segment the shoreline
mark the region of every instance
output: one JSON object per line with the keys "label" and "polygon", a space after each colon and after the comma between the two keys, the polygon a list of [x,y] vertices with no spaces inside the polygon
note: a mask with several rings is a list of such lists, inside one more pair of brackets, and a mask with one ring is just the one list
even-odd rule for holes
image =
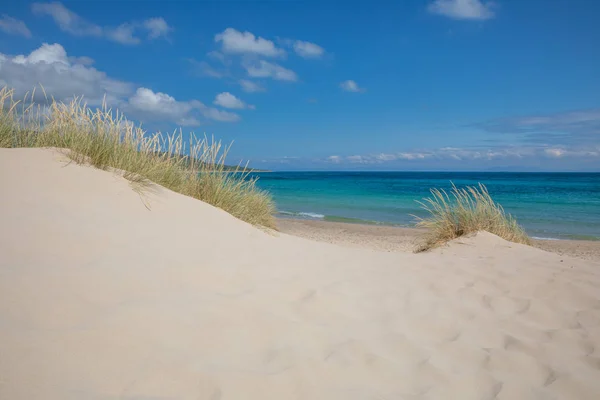
{"label": "shoreline", "polygon": [[[356,218],[333,216],[309,212],[299,212],[277,211],[274,216],[278,220],[308,221],[310,222],[341,223],[356,225],[387,227],[406,229],[418,229],[415,225],[411,226],[404,224],[366,220]],[[590,242],[600,242],[600,236],[582,235],[570,235],[571,237],[558,237],[530,236],[530,239],[542,241],[561,241]]]}
{"label": "shoreline", "polygon": [[[600,392],[600,373],[596,349],[600,349],[600,264],[509,242],[486,231],[452,241],[446,246],[414,255],[409,247],[419,234],[416,229],[302,221],[278,220],[281,230],[298,236],[259,229],[207,203],[156,185],[142,192],[121,174],[71,162],[51,149],[0,149],[0,184],[4,206],[0,208],[0,349],[0,399],[167,399],[331,399],[418,398],[483,399],[574,398],[595,400]],[[355,246],[347,247],[302,239],[300,235]]]}
{"label": "shoreline", "polygon": [[[400,227],[396,226],[327,221],[286,218],[277,217],[277,225],[280,232],[316,241],[330,243],[350,247],[356,247],[388,252],[412,252],[419,237],[424,230],[412,227]],[[600,241],[588,240],[556,239],[546,239],[532,238],[535,247],[561,255],[566,255],[588,260],[600,261]]]}

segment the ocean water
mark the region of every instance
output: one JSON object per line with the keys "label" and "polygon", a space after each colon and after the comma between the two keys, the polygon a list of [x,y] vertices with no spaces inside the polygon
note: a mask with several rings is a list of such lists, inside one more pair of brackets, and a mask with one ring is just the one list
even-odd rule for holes
{"label": "ocean water", "polygon": [[458,186],[485,184],[493,198],[503,206],[505,210],[515,216],[528,233],[534,237],[550,239],[581,239],[600,240],[600,173],[503,173],[443,172],[276,172],[272,173],[258,173],[258,186],[270,192],[274,197],[280,216],[284,217],[406,226],[414,226],[414,218],[410,215],[425,216],[426,214],[415,201],[430,196],[430,187],[450,189],[452,181]]}

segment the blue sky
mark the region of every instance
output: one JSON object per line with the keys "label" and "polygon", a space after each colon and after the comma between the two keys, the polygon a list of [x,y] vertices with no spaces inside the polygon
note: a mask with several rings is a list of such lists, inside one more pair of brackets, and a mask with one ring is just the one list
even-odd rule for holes
{"label": "blue sky", "polygon": [[301,1],[103,2],[99,1],[53,2],[4,2],[0,7],[0,84],[14,88],[18,97],[40,82],[55,99],[65,100],[82,95],[92,107],[104,99],[150,130],[170,131],[180,125],[185,132],[208,133],[226,142],[235,141],[230,160],[246,159],[255,167],[275,169],[388,170],[600,170],[600,24],[600,3],[592,0],[496,0],[398,0],[394,1]]}

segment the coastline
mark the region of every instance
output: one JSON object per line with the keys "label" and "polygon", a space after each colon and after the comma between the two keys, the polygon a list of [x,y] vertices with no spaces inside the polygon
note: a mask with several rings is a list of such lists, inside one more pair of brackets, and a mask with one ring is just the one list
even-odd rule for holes
{"label": "coastline", "polygon": [[269,192],[277,205],[278,217],[286,218],[363,224],[414,227],[415,217],[427,217],[427,213],[418,202],[430,197],[432,188],[451,190],[451,182],[462,188],[484,184],[495,202],[501,205],[507,214],[514,216],[532,238],[566,240],[600,240],[600,204],[597,200],[600,195],[600,174],[579,174],[508,172],[428,172],[402,171],[320,172],[275,172],[263,175],[257,182],[258,187]]}
{"label": "coastline", "polygon": [[[278,221],[282,231],[365,247],[379,245],[381,251],[328,244],[295,236],[258,229],[209,204],[156,185],[142,192],[121,174],[75,163],[50,149],[0,149],[0,183],[4,207],[0,208],[0,339],[0,399],[128,398],[283,399],[413,398],[501,399],[556,398],[596,399],[600,389],[598,358],[591,349],[600,349],[600,263],[547,252],[484,232],[449,242],[447,246],[414,255],[409,247],[418,233],[415,229],[303,221]],[[404,242],[407,251],[396,251]]]}
{"label": "coastline", "polygon": [[[321,242],[331,243],[344,246],[364,248],[378,251],[395,252],[411,252],[423,230],[418,228],[402,227],[383,225],[364,224],[340,222],[309,220],[286,218],[277,218],[277,224],[280,232]],[[535,247],[561,255],[566,255],[588,260],[600,261],[600,241],[584,240],[557,240],[533,239]]]}

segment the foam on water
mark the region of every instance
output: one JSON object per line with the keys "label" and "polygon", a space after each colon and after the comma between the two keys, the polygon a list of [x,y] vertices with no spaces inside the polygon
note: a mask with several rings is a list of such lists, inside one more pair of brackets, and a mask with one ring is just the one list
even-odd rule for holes
{"label": "foam on water", "polygon": [[302,219],[324,219],[326,215],[316,213],[308,212],[298,212],[282,211],[278,211],[279,214]]}
{"label": "foam on water", "polygon": [[474,186],[480,183],[485,184],[494,200],[501,204],[507,213],[512,214],[531,236],[545,240],[560,239],[600,240],[600,173],[527,173],[453,172],[274,172],[267,174],[259,174],[258,186],[272,194],[282,217],[290,218],[406,226],[414,226],[415,217],[427,217],[427,213],[415,202],[431,196],[430,188],[450,189],[452,181],[459,187]]}

